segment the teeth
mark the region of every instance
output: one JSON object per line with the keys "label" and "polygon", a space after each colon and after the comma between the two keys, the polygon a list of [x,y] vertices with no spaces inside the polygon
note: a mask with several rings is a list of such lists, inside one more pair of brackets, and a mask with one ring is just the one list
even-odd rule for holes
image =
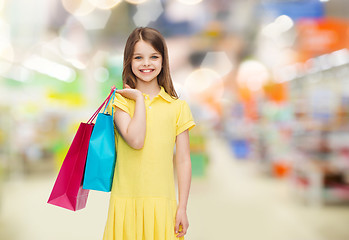
{"label": "teeth", "polygon": [[150,70],[142,70],[142,72],[148,73],[152,71]]}

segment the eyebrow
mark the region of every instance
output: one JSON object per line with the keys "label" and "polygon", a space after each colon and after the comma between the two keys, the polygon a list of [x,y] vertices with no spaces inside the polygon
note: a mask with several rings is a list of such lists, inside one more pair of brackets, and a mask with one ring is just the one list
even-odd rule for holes
{"label": "eyebrow", "polygon": [[[155,52],[150,55],[162,55],[159,53]],[[140,53],[135,53],[132,55],[143,55]]]}

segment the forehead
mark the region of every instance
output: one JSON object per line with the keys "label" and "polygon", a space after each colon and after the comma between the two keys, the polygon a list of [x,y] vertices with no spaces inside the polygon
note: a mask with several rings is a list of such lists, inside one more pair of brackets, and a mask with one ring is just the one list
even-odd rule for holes
{"label": "forehead", "polygon": [[156,49],[155,50],[151,44],[142,40],[139,40],[135,45],[134,50],[134,54],[138,54],[136,53],[143,54],[151,54],[156,53],[160,54],[159,53]]}

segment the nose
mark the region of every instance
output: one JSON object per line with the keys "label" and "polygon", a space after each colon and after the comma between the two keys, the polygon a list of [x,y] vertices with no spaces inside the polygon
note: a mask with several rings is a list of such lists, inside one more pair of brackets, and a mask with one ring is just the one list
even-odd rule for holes
{"label": "nose", "polygon": [[143,66],[149,66],[149,60],[148,59],[144,59],[143,64]]}

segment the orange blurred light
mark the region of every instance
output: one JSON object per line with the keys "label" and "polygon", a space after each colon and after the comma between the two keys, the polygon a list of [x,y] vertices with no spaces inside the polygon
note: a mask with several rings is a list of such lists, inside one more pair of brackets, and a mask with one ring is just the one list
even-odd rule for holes
{"label": "orange blurred light", "polygon": [[190,96],[193,100],[201,103],[206,105],[216,112],[218,115],[222,115],[221,101],[220,101],[223,95],[224,91],[224,83],[221,77],[218,73],[211,69],[207,68],[199,68],[191,73],[186,80],[185,87]]}
{"label": "orange blurred light", "polygon": [[272,166],[273,168],[273,172],[276,177],[281,178],[287,177],[290,174],[291,170],[291,165],[289,163],[281,161],[276,161],[278,162],[274,162]]}
{"label": "orange blurred light", "polygon": [[304,19],[297,22],[297,27],[296,27],[298,34],[297,49],[299,52],[299,57],[298,57],[300,61],[305,61],[310,58],[345,48],[349,48],[349,33],[349,24],[347,20],[338,19],[330,18],[325,18],[321,19]]}
{"label": "orange blurred light", "polygon": [[286,101],[288,97],[287,90],[287,83],[275,83],[271,82],[266,85],[265,84],[264,90],[266,94],[267,97],[271,100],[275,102],[284,102]]}

